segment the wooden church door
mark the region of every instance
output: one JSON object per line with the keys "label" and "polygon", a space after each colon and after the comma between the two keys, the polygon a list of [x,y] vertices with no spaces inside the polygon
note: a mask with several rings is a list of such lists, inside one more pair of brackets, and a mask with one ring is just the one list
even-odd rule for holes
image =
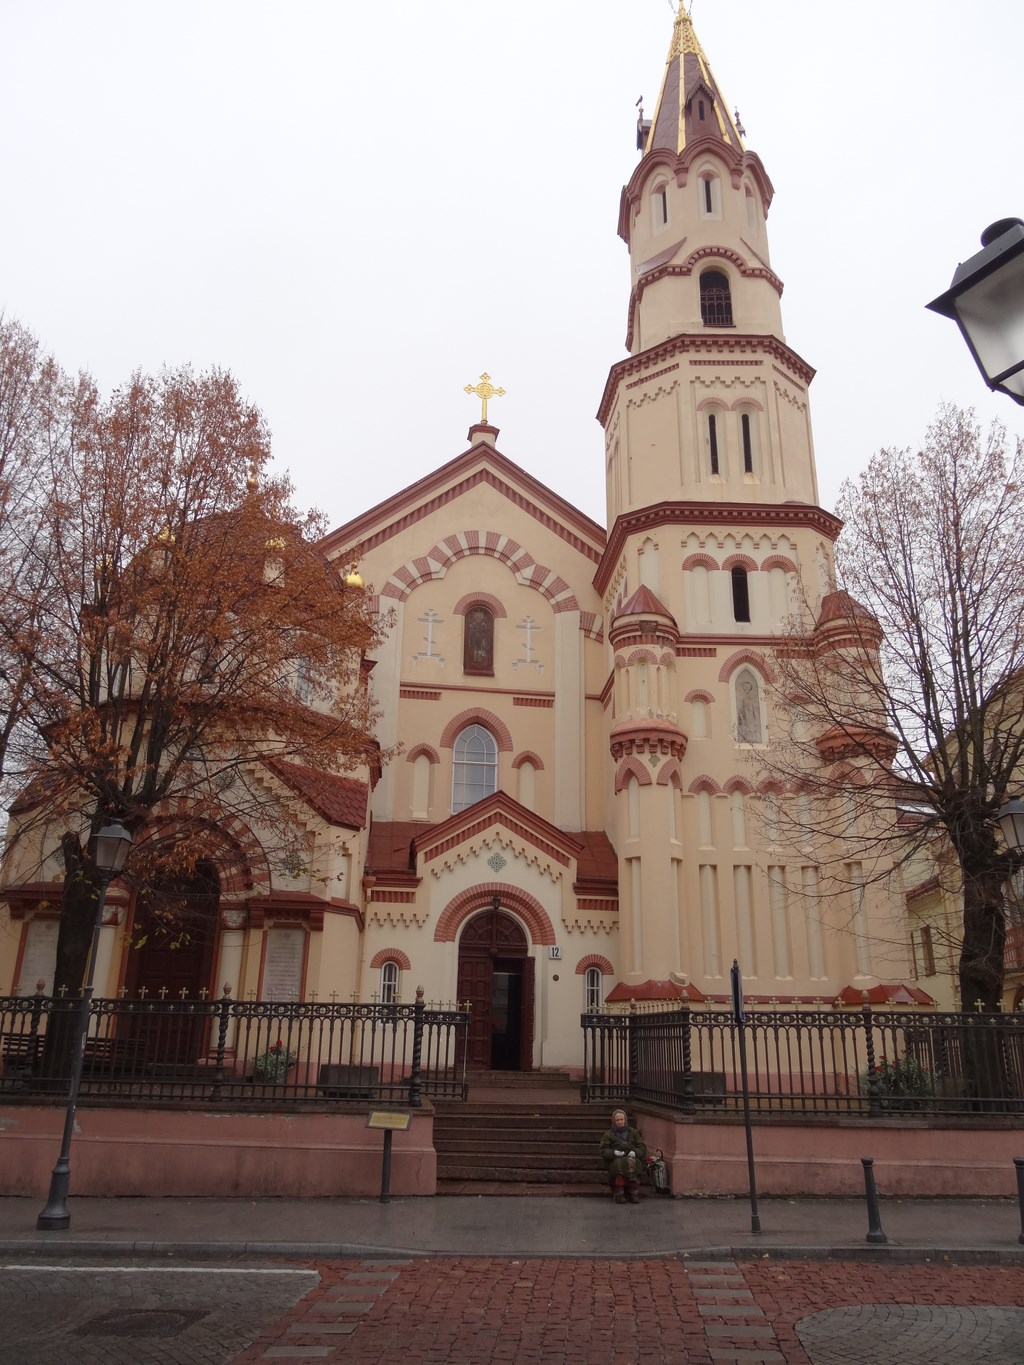
{"label": "wooden church door", "polygon": [[493,909],[475,916],[464,928],[459,947],[458,1000],[470,1004],[471,1014],[467,1051],[467,1067],[478,1069],[525,1070],[532,1067],[533,1011],[533,964],[524,933],[510,916]]}

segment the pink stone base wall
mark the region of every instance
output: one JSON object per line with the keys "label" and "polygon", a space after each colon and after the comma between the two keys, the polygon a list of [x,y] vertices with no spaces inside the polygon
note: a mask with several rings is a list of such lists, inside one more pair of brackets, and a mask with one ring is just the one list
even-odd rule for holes
{"label": "pink stone base wall", "polygon": [[[1013,1158],[1024,1155],[1024,1131],[1009,1129],[985,1130],[919,1125],[909,1126],[890,1121],[878,1123],[775,1125],[753,1126],[753,1144],[758,1192],[765,1195],[814,1196],[862,1196],[865,1190],[861,1157],[872,1157],[879,1193],[884,1196],[973,1197],[1014,1196],[1016,1188]],[[670,1167],[673,1193],[682,1194],[745,1194],[748,1188],[745,1136],[743,1125],[679,1121],[663,1115],[647,1115],[640,1111],[636,1114],[649,1148],[661,1148]]]}
{"label": "pink stone base wall", "polygon": [[[245,1197],[365,1196],[379,1194],[384,1132],[366,1129],[366,1114],[250,1114],[104,1109],[79,1109],[71,1158],[71,1193],[84,1196],[200,1196]],[[60,1145],[65,1111],[57,1109],[0,1107],[0,1195],[45,1195]],[[436,1191],[436,1156],[433,1146],[433,1113],[429,1110],[415,1114],[408,1132],[394,1132],[390,1189],[394,1195],[433,1195]]]}

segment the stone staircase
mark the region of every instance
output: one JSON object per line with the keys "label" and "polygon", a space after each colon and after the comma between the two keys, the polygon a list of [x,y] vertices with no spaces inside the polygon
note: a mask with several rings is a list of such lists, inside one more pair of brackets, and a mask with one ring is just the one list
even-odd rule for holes
{"label": "stone staircase", "polygon": [[481,1073],[471,1074],[468,1102],[435,1102],[434,1136],[439,1194],[521,1193],[607,1195],[607,1182],[598,1153],[599,1139],[610,1119],[602,1106],[584,1105],[578,1099],[578,1087],[561,1073]]}

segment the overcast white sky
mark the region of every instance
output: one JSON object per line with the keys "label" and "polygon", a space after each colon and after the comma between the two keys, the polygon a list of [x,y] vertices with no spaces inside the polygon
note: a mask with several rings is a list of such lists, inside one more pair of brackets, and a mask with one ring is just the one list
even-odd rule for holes
{"label": "overcast white sky", "polygon": [[[623,357],[629,262],[616,233],[618,194],[634,165],[634,101],[655,102],[672,30],[669,0],[278,0],[0,0],[0,167],[0,308],[27,324],[68,368],[86,367],[109,389],[135,369],[187,362],[231,368],[272,425],[277,461],[292,473],[300,503],[320,505],[337,525],[459,453],[479,407],[461,391],[485,369],[509,392],[491,407],[502,451],[603,523],[602,435],[594,417],[609,365]],[[725,97],[739,114],[777,189],[768,223],[774,267],[786,282],[783,309],[788,342],[819,372],[811,395],[823,505],[881,444],[917,444],[941,398],[971,405],[1021,431],[1022,409],[988,394],[953,324],[924,311],[991,220],[1024,213],[1020,149],[1024,5],[1017,0],[857,0],[695,0],[693,19]]]}

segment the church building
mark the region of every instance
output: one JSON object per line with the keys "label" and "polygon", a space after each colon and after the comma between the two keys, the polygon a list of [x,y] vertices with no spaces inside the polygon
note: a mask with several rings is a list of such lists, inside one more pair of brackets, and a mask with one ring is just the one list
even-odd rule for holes
{"label": "church building", "polygon": [[[813,368],[787,344],[767,228],[773,184],[724,99],[686,10],[679,7],[657,105],[638,124],[639,163],[622,193],[617,227],[629,257],[624,359],[612,363],[599,400],[608,518],[602,527],[523,470],[501,447],[485,401],[494,391],[486,374],[475,389],[484,403],[464,451],[329,534],[323,549],[390,620],[386,641],[371,662],[383,750],[398,752],[373,779],[338,778],[281,763],[264,779],[297,806],[322,859],[317,870],[272,870],[258,831],[235,822],[222,833],[248,870],[220,878],[211,941],[196,952],[184,989],[265,998],[410,1000],[421,984],[429,1001],[471,1003],[470,1066],[501,1069],[578,1068],[582,1062],[581,1011],[678,1001],[726,1000],[734,957],[751,1000],[800,1006],[906,977],[902,906],[882,883],[829,891],[814,849],[782,835],[778,806],[801,798],[768,777],[763,759],[781,734],[772,653],[802,611],[807,634],[840,631],[850,600],[833,591],[832,551],[841,523],[819,504],[809,402]],[[29,993],[45,973],[55,909],[35,884],[9,893],[12,918],[0,987]],[[112,890],[96,993],[154,984],[167,965],[131,949],[132,895]]]}

